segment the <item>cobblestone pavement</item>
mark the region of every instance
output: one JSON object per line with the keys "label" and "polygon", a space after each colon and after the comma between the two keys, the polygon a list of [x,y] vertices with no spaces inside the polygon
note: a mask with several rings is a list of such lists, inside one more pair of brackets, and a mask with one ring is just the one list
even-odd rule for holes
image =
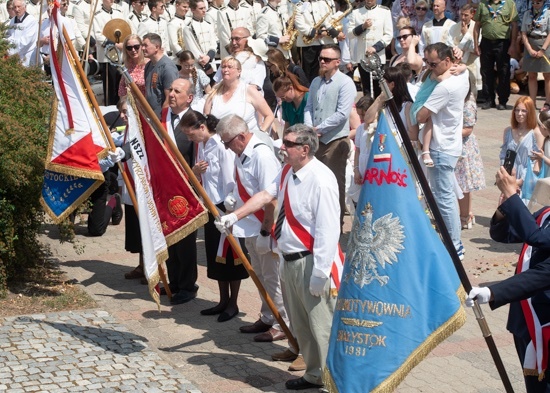
{"label": "cobblestone pavement", "polygon": [[[269,355],[285,348],[285,342],[269,343],[255,343],[250,335],[239,333],[238,326],[256,321],[259,310],[259,296],[251,280],[244,280],[239,297],[240,314],[229,322],[219,323],[212,317],[199,315],[199,311],[217,303],[217,284],[207,278],[202,233],[198,236],[199,264],[198,297],[185,305],[172,306],[163,297],[160,313],[144,287],[134,280],[125,280],[122,274],[137,265],[137,256],[124,251],[124,225],[109,227],[107,233],[99,238],[87,237],[84,225],[77,225],[78,241],[85,247],[83,255],[78,255],[70,245],[58,243],[56,228],[45,225],[42,238],[69,277],[75,279],[98,303],[100,309],[75,312],[0,319],[0,390],[45,391],[98,391],[105,392],[129,390],[147,392],[159,390],[200,391],[206,393],[229,392],[285,392],[284,381],[302,374],[287,371],[288,363],[272,362]],[[439,346],[409,374],[396,391],[401,393],[424,392],[496,393],[504,391],[484,340],[471,310],[467,310],[468,318],[466,325]],[[465,268],[473,285],[497,281],[512,275],[519,246],[497,244],[488,238],[488,225],[498,198],[498,190],[493,186],[503,129],[508,125],[511,111],[490,110],[479,112],[479,122],[475,129],[484,159],[487,189],[474,193],[474,208],[477,224],[470,230],[462,231],[466,251]],[[495,341],[516,392],[524,391],[521,373],[511,335],[505,330],[507,307],[492,311],[487,307],[483,308]]]}

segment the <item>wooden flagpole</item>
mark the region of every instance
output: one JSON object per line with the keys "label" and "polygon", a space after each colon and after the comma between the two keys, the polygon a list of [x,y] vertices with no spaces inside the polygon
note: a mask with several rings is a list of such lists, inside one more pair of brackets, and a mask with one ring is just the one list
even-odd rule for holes
{"label": "wooden flagpole", "polygon": [[39,65],[40,51],[40,45],[41,31],[43,20],[43,10],[44,0],[41,0],[40,9],[38,29],[36,49],[35,64],[38,68]]}
{"label": "wooden flagpole", "polygon": [[[78,61],[79,57],[64,26],[63,27],[63,35],[72,57],[88,96],[100,121],[104,131],[104,133],[110,145],[111,151],[115,151],[116,147],[112,138],[109,128],[104,119],[92,89],[88,81],[85,73],[80,62]],[[126,172],[124,170],[122,165],[118,163],[122,176],[137,215],[138,215],[138,206],[136,197],[131,183]],[[171,299],[172,295],[168,283],[166,275],[162,267],[159,264],[159,274],[162,282],[166,290],[167,296]]]}
{"label": "wooden flagpole", "polygon": [[[159,134],[168,145],[170,149],[187,174],[189,179],[211,213],[216,219],[220,218],[217,208],[211,200],[201,184],[186,161],[149,104],[135,83],[125,67],[119,64],[115,64],[121,72],[137,101],[145,112],[145,117],[151,125]],[[257,287],[262,297],[266,302],[272,313],[286,335],[291,345],[297,350],[299,349],[298,343],[286,324],[275,305],[256,274],[246,256],[242,250],[239,243],[230,232],[227,236],[228,241],[238,255],[251,278]]]}
{"label": "wooden flagpole", "polygon": [[[86,39],[86,43],[85,47],[83,51],[82,59],[80,59],[81,63],[82,67],[83,66],[88,57],[90,47],[91,31],[93,26],[93,22],[99,1],[100,0],[96,0],[92,10],[92,5],[90,2],[90,10],[92,11],[90,16],[90,20],[88,30],[88,34]],[[76,59],[80,58],[77,55]]]}

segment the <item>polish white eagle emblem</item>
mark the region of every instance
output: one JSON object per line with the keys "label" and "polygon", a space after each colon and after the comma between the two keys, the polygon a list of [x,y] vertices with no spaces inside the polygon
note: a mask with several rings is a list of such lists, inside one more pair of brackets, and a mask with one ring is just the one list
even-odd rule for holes
{"label": "polish white eagle emblem", "polygon": [[345,282],[351,279],[361,288],[365,285],[368,285],[375,280],[379,282],[381,286],[386,285],[389,280],[389,276],[379,275],[377,268],[377,262],[383,269],[387,263],[392,264],[397,261],[397,254],[404,248],[403,243],[405,236],[399,217],[392,217],[392,213],[388,213],[372,222],[372,217],[373,209],[369,202],[361,213],[364,218],[363,224],[358,216],[356,217],[353,224],[348,245],[348,259],[350,267],[350,273],[344,277]]}

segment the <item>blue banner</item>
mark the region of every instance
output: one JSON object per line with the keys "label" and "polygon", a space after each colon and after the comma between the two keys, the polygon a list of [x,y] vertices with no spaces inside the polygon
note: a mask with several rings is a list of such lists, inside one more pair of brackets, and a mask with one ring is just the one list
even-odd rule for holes
{"label": "blue banner", "polygon": [[75,209],[91,195],[91,193],[103,182],[98,180],[63,174],[45,169],[41,200],[42,205],[55,222],[58,223],[68,216]]}
{"label": "blue banner", "polygon": [[324,377],[325,386],[332,392],[348,393],[361,392],[392,392],[411,369],[421,361],[433,348],[459,328],[465,322],[465,313],[457,293],[463,292],[450,256],[431,224],[418,199],[414,180],[383,114],[379,119],[350,236],[338,298],[334,316]]}

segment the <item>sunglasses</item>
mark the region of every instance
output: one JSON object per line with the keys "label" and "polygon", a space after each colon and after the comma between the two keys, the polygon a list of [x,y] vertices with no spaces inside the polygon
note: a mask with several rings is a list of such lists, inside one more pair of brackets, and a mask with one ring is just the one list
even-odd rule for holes
{"label": "sunglasses", "polygon": [[298,146],[303,146],[304,144],[302,143],[291,141],[284,139],[283,140],[282,144],[286,146],[284,147],[290,148]]}
{"label": "sunglasses", "polygon": [[416,7],[416,10],[419,11],[426,11],[429,9],[426,7]]}
{"label": "sunglasses", "polygon": [[124,48],[128,51],[132,51],[132,49],[136,51],[140,51],[139,50],[141,46],[140,44],[135,44],[137,45],[128,45]]}
{"label": "sunglasses", "polygon": [[427,59],[423,59],[424,63],[430,67],[430,68],[434,68],[438,66],[442,61],[436,62],[428,62]]}
{"label": "sunglasses", "polygon": [[403,34],[405,35],[398,36],[397,35],[396,40],[405,40],[409,37],[413,35],[411,34]]}
{"label": "sunglasses", "polygon": [[339,58],[332,58],[321,56],[318,57],[319,62],[322,62],[320,61],[327,63],[337,60],[339,60]]}

